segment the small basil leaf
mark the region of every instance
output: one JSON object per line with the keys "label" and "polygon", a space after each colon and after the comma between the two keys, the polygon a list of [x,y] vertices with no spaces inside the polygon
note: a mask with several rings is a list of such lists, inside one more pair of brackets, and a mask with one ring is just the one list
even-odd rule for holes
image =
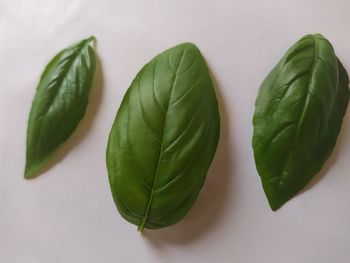
{"label": "small basil leaf", "polygon": [[55,56],[46,67],[42,75],[33,100],[28,123],[27,136],[27,144],[25,174],[24,177],[27,179],[34,178],[53,156],[58,147],[69,137],[83,117],[87,106],[95,68],[95,54],[92,45],[95,39],[94,36],[74,44],[65,49]]}
{"label": "small basil leaf", "polygon": [[276,210],[303,188],[322,167],[334,147],[348,103],[349,98],[348,75],[337,58],[329,41],[320,34],[305,36],[289,49],[286,54],[262,83],[256,102],[256,107],[253,122],[254,126],[253,145],[256,164],[267,198],[272,209]]}
{"label": "small basil leaf", "polygon": [[164,227],[175,223],[182,219],[191,207],[203,185],[207,172],[216,150],[219,136],[219,116],[217,100],[207,66],[198,48],[194,44],[185,43],[169,49],[157,56],[142,68],[133,81],[124,98],[119,109],[109,137],[107,152],[107,164],[112,194],[120,214],[128,221],[139,226],[140,232],[145,228],[153,229]]}

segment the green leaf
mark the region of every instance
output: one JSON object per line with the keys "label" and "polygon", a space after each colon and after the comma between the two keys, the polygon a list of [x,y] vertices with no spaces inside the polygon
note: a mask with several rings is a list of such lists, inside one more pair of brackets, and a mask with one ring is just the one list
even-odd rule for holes
{"label": "green leaf", "polygon": [[130,222],[139,226],[140,232],[145,228],[153,229],[159,228],[174,224],[184,217],[194,202],[203,185],[208,170],[216,150],[219,136],[219,115],[217,101],[212,82],[204,59],[196,46],[188,42],[169,49],[157,56],[144,66],[133,81],[124,98],[119,109],[109,137],[107,152],[107,164],[110,184],[114,200],[121,215]]}
{"label": "green leaf", "polygon": [[45,69],[41,77],[32,105],[28,123],[27,136],[27,144],[25,174],[24,176],[27,180],[38,175],[52,157],[58,148],[73,132],[84,115],[87,106],[95,68],[95,54],[92,45],[95,39],[94,36],[74,44],[63,50],[52,59]]}
{"label": "green leaf", "polygon": [[303,189],[316,173],[320,171],[324,163],[331,153],[334,147],[348,103],[349,98],[348,75],[337,58],[329,41],[320,34],[305,36],[290,48],[286,54],[266,78],[262,84],[256,102],[256,107],[253,122],[254,126],[253,145],[256,164],[267,198],[272,209],[276,210],[289,200],[298,192]]}

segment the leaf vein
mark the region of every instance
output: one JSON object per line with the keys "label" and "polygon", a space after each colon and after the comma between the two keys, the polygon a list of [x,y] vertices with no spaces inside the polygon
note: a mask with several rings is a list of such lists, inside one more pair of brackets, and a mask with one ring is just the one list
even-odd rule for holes
{"label": "leaf vein", "polygon": [[169,149],[179,141],[181,140],[181,139],[189,128],[193,122],[196,116],[199,111],[199,110],[206,98],[206,95],[205,98],[203,98],[192,115],[190,122],[189,122],[183,130],[181,134],[175,139],[174,138],[173,142],[168,145],[164,150],[164,152],[168,151]]}
{"label": "leaf vein", "polygon": [[157,98],[155,86],[155,74],[157,65],[157,61],[156,60],[153,68],[153,85],[152,87],[154,99],[157,105],[162,112],[165,113],[165,111],[161,105],[160,104]]}
{"label": "leaf vein", "polygon": [[[199,153],[200,153],[206,144],[204,143],[202,143],[202,145],[198,150],[195,156],[197,157],[193,159],[192,159],[184,169],[179,173],[171,180],[163,186],[155,190],[157,192],[158,192],[162,191],[175,182],[181,178],[185,173],[192,165],[195,161],[197,161],[200,155]],[[202,140],[206,140],[209,134],[209,129],[206,128],[206,132]]]}
{"label": "leaf vein", "polygon": [[170,106],[174,106],[176,104],[188,94],[190,93],[195,86],[197,86],[201,78],[201,74],[192,85],[178,98],[173,102],[172,102]]}
{"label": "leaf vein", "polygon": [[141,113],[143,117],[143,119],[146,125],[149,129],[154,137],[158,143],[159,144],[161,144],[161,140],[160,139],[156,133],[153,129],[151,124],[150,124],[151,122],[146,115],[147,115],[142,103],[141,94],[141,79],[140,77],[138,88],[138,94],[140,109]]}

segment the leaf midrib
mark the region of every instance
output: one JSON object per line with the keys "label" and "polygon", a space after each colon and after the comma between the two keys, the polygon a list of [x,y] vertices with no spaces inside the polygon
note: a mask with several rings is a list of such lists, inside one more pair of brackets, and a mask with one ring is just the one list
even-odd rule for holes
{"label": "leaf midrib", "polygon": [[[311,87],[311,85],[310,84],[314,74],[314,70],[318,55],[318,46],[317,39],[313,34],[312,37],[314,41],[314,56],[310,69],[310,77],[308,83],[308,87],[306,93],[305,101],[301,115],[297,123],[295,135],[294,137],[297,138],[300,132],[300,128],[303,121],[304,117],[305,116],[309,100],[311,94],[309,91]],[[283,167],[279,176],[277,176],[278,180],[277,192],[279,192],[279,190],[284,180],[282,180],[282,176],[284,169],[292,150],[290,150],[285,159],[285,161]]]}
{"label": "leaf midrib", "polygon": [[158,158],[156,170],[152,186],[150,195],[144,217],[143,218],[139,226],[138,227],[138,231],[142,232],[145,226],[149,213],[155,190],[155,187],[157,179],[159,172],[160,163],[162,159],[164,139],[164,135],[167,125],[168,111],[170,104],[173,92],[173,90],[177,82],[180,67],[181,67],[186,49],[186,47],[185,47],[182,53],[181,58],[175,73],[173,83],[171,87],[170,92],[168,104],[166,108],[164,124],[163,130],[161,138],[160,152]]}

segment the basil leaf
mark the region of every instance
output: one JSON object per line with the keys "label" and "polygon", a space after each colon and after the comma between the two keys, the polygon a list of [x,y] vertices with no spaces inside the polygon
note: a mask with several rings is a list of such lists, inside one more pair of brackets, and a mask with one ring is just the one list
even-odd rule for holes
{"label": "basil leaf", "polygon": [[334,147],[348,103],[349,98],[348,75],[337,58],[331,45],[323,36],[318,34],[305,36],[289,49],[286,54],[263,82],[256,101],[256,107],[253,122],[254,126],[253,145],[256,164],[266,194],[272,210],[276,210],[303,188],[322,167]]}
{"label": "basil leaf", "polygon": [[85,114],[86,105],[87,106],[95,68],[95,56],[94,51],[91,45],[95,39],[94,36],[74,44],[63,50],[52,59],[45,69],[41,77],[32,105],[28,123],[27,136],[27,144],[25,174],[24,177],[27,179],[34,178],[53,156],[58,147],[69,137]]}
{"label": "basil leaf", "polygon": [[153,229],[164,227],[175,223],[182,219],[191,207],[203,185],[207,172],[216,150],[219,136],[219,115],[217,101],[212,82],[205,61],[197,47],[193,44],[185,43],[169,49],[157,56],[142,68],[133,81],[124,98],[119,109],[109,137],[107,152],[107,164],[110,184],[114,200],[121,215],[130,222],[139,226],[140,232],[145,228]]}

